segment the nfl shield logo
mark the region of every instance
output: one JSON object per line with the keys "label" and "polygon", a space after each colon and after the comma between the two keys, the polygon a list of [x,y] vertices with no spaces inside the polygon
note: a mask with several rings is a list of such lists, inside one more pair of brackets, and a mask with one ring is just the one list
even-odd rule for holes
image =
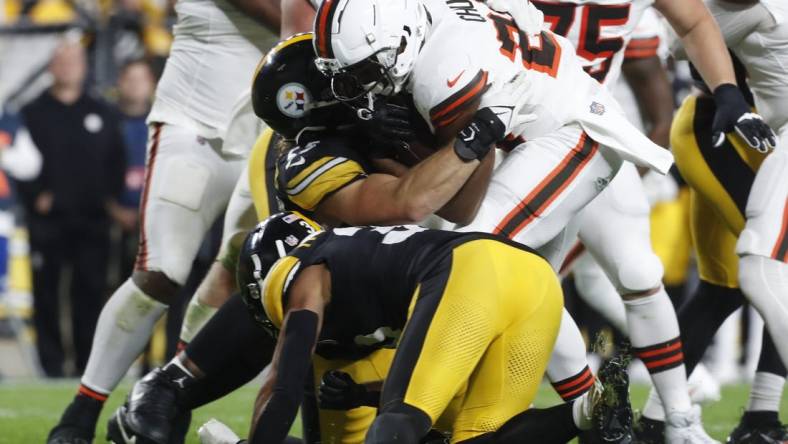
{"label": "nfl shield logo", "polygon": [[605,109],[604,105],[594,101],[590,106],[590,112],[597,115],[602,115],[605,113]]}

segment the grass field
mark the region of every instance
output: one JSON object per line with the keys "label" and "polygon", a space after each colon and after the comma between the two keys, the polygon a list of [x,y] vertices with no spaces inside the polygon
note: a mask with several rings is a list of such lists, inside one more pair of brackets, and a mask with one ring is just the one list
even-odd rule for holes
{"label": "grass field", "polygon": [[[0,383],[0,443],[16,444],[43,443],[49,430],[58,419],[63,409],[72,397],[77,385],[76,381],[47,383],[39,382]],[[249,418],[256,390],[255,385],[249,385],[229,396],[195,411],[189,436],[188,443],[198,443],[196,427],[213,417],[222,420],[240,435],[245,437]],[[727,386],[723,390],[723,401],[704,407],[704,420],[708,431],[715,437],[722,440],[736,424],[747,399],[748,387],[742,386]],[[96,442],[104,442],[106,419],[122,401],[128,389],[128,385],[124,385],[110,398],[99,423]],[[547,406],[556,403],[558,398],[548,386],[543,386],[537,400],[537,406]],[[635,386],[632,390],[633,405],[641,406],[647,394],[647,389],[642,386]],[[782,408],[783,416],[788,412],[788,402],[783,401]]]}

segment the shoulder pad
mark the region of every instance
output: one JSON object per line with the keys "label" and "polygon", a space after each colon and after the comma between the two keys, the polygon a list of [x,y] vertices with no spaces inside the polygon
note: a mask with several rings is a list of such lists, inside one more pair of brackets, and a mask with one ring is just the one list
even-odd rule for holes
{"label": "shoulder pad", "polygon": [[282,197],[299,207],[307,211],[313,211],[322,200],[345,186],[367,175],[362,165],[361,157],[340,138],[329,138],[322,140],[316,140],[293,148],[281,156],[277,164],[277,188]]}

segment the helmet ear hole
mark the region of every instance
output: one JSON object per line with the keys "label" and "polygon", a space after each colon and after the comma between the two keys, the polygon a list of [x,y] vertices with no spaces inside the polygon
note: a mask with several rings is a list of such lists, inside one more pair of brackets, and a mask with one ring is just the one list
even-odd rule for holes
{"label": "helmet ear hole", "polygon": [[[405,37],[403,36],[401,39],[400,46],[398,47],[397,54],[398,55],[402,54],[405,50],[407,46],[407,41]],[[409,28],[405,27],[406,30]]]}

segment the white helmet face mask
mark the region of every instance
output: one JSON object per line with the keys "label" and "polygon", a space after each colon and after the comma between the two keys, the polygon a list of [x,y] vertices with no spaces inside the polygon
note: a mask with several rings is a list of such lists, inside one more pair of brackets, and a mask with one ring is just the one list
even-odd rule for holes
{"label": "white helmet face mask", "polygon": [[315,26],[317,37],[314,45],[318,56],[315,62],[319,70],[332,78],[332,90],[338,99],[344,101],[353,101],[371,94],[393,95],[402,90],[414,66],[427,32],[427,14],[419,0],[326,0],[317,12]]}

